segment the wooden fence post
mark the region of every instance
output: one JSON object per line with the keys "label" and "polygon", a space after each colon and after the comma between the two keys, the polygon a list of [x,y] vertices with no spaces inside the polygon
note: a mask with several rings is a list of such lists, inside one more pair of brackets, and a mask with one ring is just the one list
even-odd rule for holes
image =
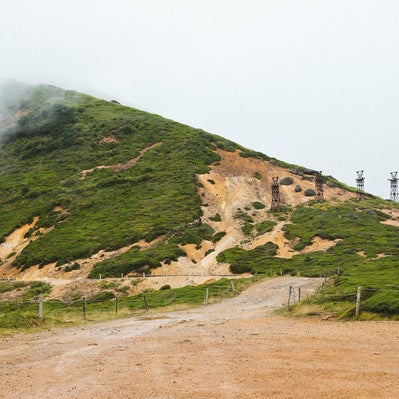
{"label": "wooden fence post", "polygon": [[296,303],[295,288],[293,287],[291,288],[292,292],[292,296],[293,304],[297,304]]}
{"label": "wooden fence post", "polygon": [[291,296],[292,286],[289,286],[289,290],[288,301],[288,308],[290,305]]}
{"label": "wooden fence post", "polygon": [[234,283],[235,282],[231,281],[231,285],[233,293],[235,290]]}
{"label": "wooden fence post", "polygon": [[84,296],[82,299],[82,306],[83,320],[86,320],[86,299]]}
{"label": "wooden fence post", "polygon": [[301,300],[301,287],[298,287],[298,302],[302,301]]}
{"label": "wooden fence post", "polygon": [[147,303],[146,296],[144,293],[143,297],[145,310],[148,312],[148,304]]}
{"label": "wooden fence post", "polygon": [[43,320],[43,295],[41,294],[39,294],[39,316],[41,323]]}
{"label": "wooden fence post", "polygon": [[360,311],[361,293],[361,289],[360,285],[357,289],[356,303],[356,307],[355,318],[357,320],[359,319]]}
{"label": "wooden fence post", "polygon": [[209,294],[209,289],[207,286],[206,291],[205,298],[205,302],[206,306],[208,304]]}

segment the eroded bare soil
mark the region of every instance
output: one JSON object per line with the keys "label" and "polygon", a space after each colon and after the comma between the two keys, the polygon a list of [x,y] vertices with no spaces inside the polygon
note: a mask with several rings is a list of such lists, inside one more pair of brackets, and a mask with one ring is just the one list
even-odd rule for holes
{"label": "eroded bare soil", "polygon": [[68,399],[145,398],[320,398],[398,398],[399,324],[395,322],[343,322],[314,319],[289,319],[273,315],[273,310],[286,302],[289,285],[302,288],[303,296],[311,292],[321,283],[314,279],[283,277],[266,281],[252,287],[239,297],[195,309],[170,313],[149,313],[147,317],[121,320],[100,324],[27,335],[22,334],[0,338],[0,379],[2,386],[0,398]]}

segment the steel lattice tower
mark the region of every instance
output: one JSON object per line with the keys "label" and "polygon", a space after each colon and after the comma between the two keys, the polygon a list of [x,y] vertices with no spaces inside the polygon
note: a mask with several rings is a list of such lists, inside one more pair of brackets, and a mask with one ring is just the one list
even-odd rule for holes
{"label": "steel lattice tower", "polygon": [[322,171],[319,172],[321,173],[317,173],[315,177],[315,186],[316,196],[316,200],[320,202],[324,200],[324,187],[323,182]]}
{"label": "steel lattice tower", "polygon": [[279,177],[272,177],[272,186],[271,184],[272,192],[272,199],[271,210],[274,211],[278,210],[280,206],[280,200],[279,181]]}
{"label": "steel lattice tower", "polygon": [[398,179],[397,175],[398,173],[396,170],[395,172],[391,172],[391,179],[387,179],[390,181],[391,192],[390,190],[390,200],[395,202],[398,201],[399,196],[398,189]]}
{"label": "steel lattice tower", "polygon": [[364,171],[365,170],[360,170],[356,172],[357,174],[356,182],[357,184],[357,193],[358,199],[362,199],[364,195],[364,181],[365,179],[363,175]]}

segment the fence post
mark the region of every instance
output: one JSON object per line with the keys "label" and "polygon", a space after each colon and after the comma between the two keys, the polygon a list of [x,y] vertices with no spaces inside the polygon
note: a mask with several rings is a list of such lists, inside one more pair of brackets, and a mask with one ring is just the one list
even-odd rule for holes
{"label": "fence post", "polygon": [[231,285],[233,293],[235,290],[234,283],[235,282],[231,281]]}
{"label": "fence post", "polygon": [[86,299],[84,296],[82,299],[82,306],[83,320],[86,320]]}
{"label": "fence post", "polygon": [[359,319],[360,311],[361,293],[361,289],[360,285],[357,289],[356,304],[356,308],[355,319],[357,320]]}
{"label": "fence post", "polygon": [[288,308],[290,305],[291,296],[292,286],[289,286],[289,290],[288,301]]}
{"label": "fence post", "polygon": [[118,314],[119,301],[119,297],[117,296],[115,296],[115,313]]}
{"label": "fence post", "polygon": [[301,300],[301,287],[298,287],[298,302],[302,301]]}
{"label": "fence post", "polygon": [[207,286],[206,291],[205,298],[205,302],[206,306],[208,304],[209,294],[209,289]]}
{"label": "fence post", "polygon": [[145,294],[143,295],[144,305],[146,312],[148,312],[148,306],[146,298],[146,295]]}
{"label": "fence post", "polygon": [[41,323],[43,320],[43,295],[41,294],[39,294],[39,316]]}

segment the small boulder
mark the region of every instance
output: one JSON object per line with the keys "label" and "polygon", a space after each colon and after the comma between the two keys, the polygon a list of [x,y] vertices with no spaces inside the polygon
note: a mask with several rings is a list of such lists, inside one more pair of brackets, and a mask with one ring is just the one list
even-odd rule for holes
{"label": "small boulder", "polygon": [[301,192],[302,191],[302,187],[300,185],[296,185],[295,190],[295,192]]}
{"label": "small boulder", "polygon": [[294,181],[292,177],[283,177],[285,178],[281,179],[280,184],[281,185],[292,185]]}
{"label": "small boulder", "polygon": [[310,189],[306,189],[304,193],[304,195],[308,197],[315,196],[316,194],[316,192],[312,189],[308,188]]}

